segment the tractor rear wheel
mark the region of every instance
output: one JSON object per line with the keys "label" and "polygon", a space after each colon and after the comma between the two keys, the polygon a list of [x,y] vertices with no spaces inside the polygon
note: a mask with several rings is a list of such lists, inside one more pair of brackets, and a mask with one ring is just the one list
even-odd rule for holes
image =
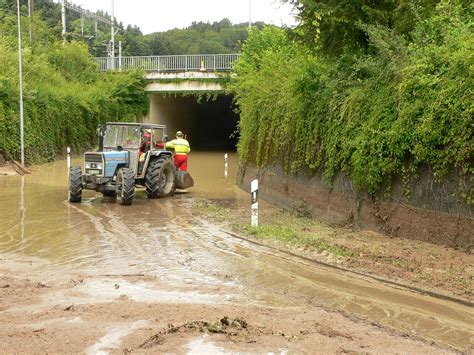
{"label": "tractor rear wheel", "polygon": [[154,199],[163,197],[172,196],[176,188],[175,175],[175,168],[171,160],[163,157],[158,157],[150,162],[145,177],[145,185],[148,198]]}
{"label": "tractor rear wheel", "polygon": [[69,173],[69,202],[75,203],[80,202],[81,202],[82,198],[82,192],[83,188],[82,179],[82,174],[81,167],[75,166],[77,167],[71,167]]}
{"label": "tractor rear wheel", "polygon": [[131,205],[133,201],[135,192],[135,175],[132,169],[126,168],[121,168],[118,172],[116,177],[117,191],[117,201],[122,205]]}

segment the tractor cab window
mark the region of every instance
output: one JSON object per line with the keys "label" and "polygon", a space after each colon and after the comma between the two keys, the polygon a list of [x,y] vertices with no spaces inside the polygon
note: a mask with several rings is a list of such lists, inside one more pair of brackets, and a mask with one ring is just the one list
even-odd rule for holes
{"label": "tractor cab window", "polygon": [[140,149],[142,152],[146,152],[151,149],[165,149],[166,136],[164,128],[154,128],[142,128],[141,133],[141,138]]}
{"label": "tractor cab window", "polygon": [[156,150],[157,149],[164,149],[166,141],[166,135],[164,129],[160,128],[155,128],[153,131],[153,144]]}
{"label": "tractor cab window", "polygon": [[104,148],[116,149],[117,147],[121,147],[125,149],[137,149],[139,144],[139,138],[138,131],[137,127],[131,126],[126,126],[112,125],[108,126],[105,134],[104,144]]}

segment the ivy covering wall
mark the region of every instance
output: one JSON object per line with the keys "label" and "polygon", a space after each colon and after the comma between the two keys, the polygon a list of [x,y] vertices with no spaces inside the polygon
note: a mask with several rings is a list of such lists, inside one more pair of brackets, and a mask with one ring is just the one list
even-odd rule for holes
{"label": "ivy covering wall", "polygon": [[[459,196],[474,205],[473,183],[474,133],[473,59],[472,4],[468,10],[460,1],[439,1],[429,9],[424,8],[415,15],[426,17],[421,21],[413,21],[413,26],[403,32],[397,31],[397,27],[385,24],[357,21],[354,26],[359,32],[360,44],[355,38],[347,47],[341,40],[337,51],[326,42],[320,42],[320,37],[337,43],[337,32],[329,36],[323,31],[331,31],[331,21],[324,22],[325,16],[332,16],[335,12],[316,13],[314,21],[304,22],[304,6],[313,1],[306,1],[301,4],[303,22],[295,31],[288,31],[273,27],[251,32],[235,69],[237,76],[234,85],[240,116],[238,152],[242,161],[253,164],[260,168],[273,164],[282,165],[287,173],[313,172],[324,176],[329,186],[336,174],[342,171],[349,177],[357,188],[376,196],[395,175],[407,179],[414,176],[421,165],[428,166],[439,182],[454,169],[459,174]],[[345,41],[352,32],[340,34]],[[334,3],[329,0],[318,3]]]}
{"label": "ivy covering wall", "polygon": [[[23,35],[23,53],[25,157],[28,164],[37,163],[55,159],[60,154],[64,154],[64,147],[71,146],[75,150],[81,150],[96,145],[96,129],[98,124],[108,121],[128,121],[145,114],[148,109],[148,98],[144,90],[143,74],[136,72],[124,74],[114,73],[100,74],[89,56],[86,45],[77,42],[65,43],[56,38],[48,27],[38,19],[35,22],[35,36],[34,43],[30,43],[28,36],[28,21],[24,17],[22,21]],[[16,17],[10,12],[0,10],[0,151],[8,158],[18,159],[20,155],[20,121],[18,51],[17,35],[15,31]]]}

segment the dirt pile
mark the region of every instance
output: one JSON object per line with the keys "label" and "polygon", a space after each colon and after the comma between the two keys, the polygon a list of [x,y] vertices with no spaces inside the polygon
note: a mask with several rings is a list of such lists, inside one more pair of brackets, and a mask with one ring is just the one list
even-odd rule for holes
{"label": "dirt pile", "polygon": [[0,151],[0,175],[20,175],[22,176],[26,174],[31,174],[31,171],[29,169],[22,165],[18,162],[13,160],[11,161],[7,161]]}
{"label": "dirt pile", "polygon": [[188,335],[192,333],[221,334],[225,335],[226,339],[230,341],[237,342],[256,343],[255,337],[260,335],[265,332],[264,328],[250,326],[245,319],[241,318],[232,319],[227,316],[225,316],[217,321],[191,321],[175,327],[173,324],[169,324],[167,328],[159,332],[148,339],[140,345],[134,350],[144,349],[148,349],[165,343],[167,335],[175,333],[184,333]]}

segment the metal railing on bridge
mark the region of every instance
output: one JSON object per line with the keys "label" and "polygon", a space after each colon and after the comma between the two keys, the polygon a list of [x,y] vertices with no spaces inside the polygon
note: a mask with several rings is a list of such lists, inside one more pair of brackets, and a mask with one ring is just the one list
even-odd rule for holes
{"label": "metal railing on bridge", "polygon": [[205,71],[229,71],[240,54],[207,54],[205,55],[177,55],[155,56],[136,56],[118,57],[113,59],[109,57],[92,58],[99,66],[100,71],[112,71],[110,70],[124,71],[138,69],[146,71],[161,72]]}

